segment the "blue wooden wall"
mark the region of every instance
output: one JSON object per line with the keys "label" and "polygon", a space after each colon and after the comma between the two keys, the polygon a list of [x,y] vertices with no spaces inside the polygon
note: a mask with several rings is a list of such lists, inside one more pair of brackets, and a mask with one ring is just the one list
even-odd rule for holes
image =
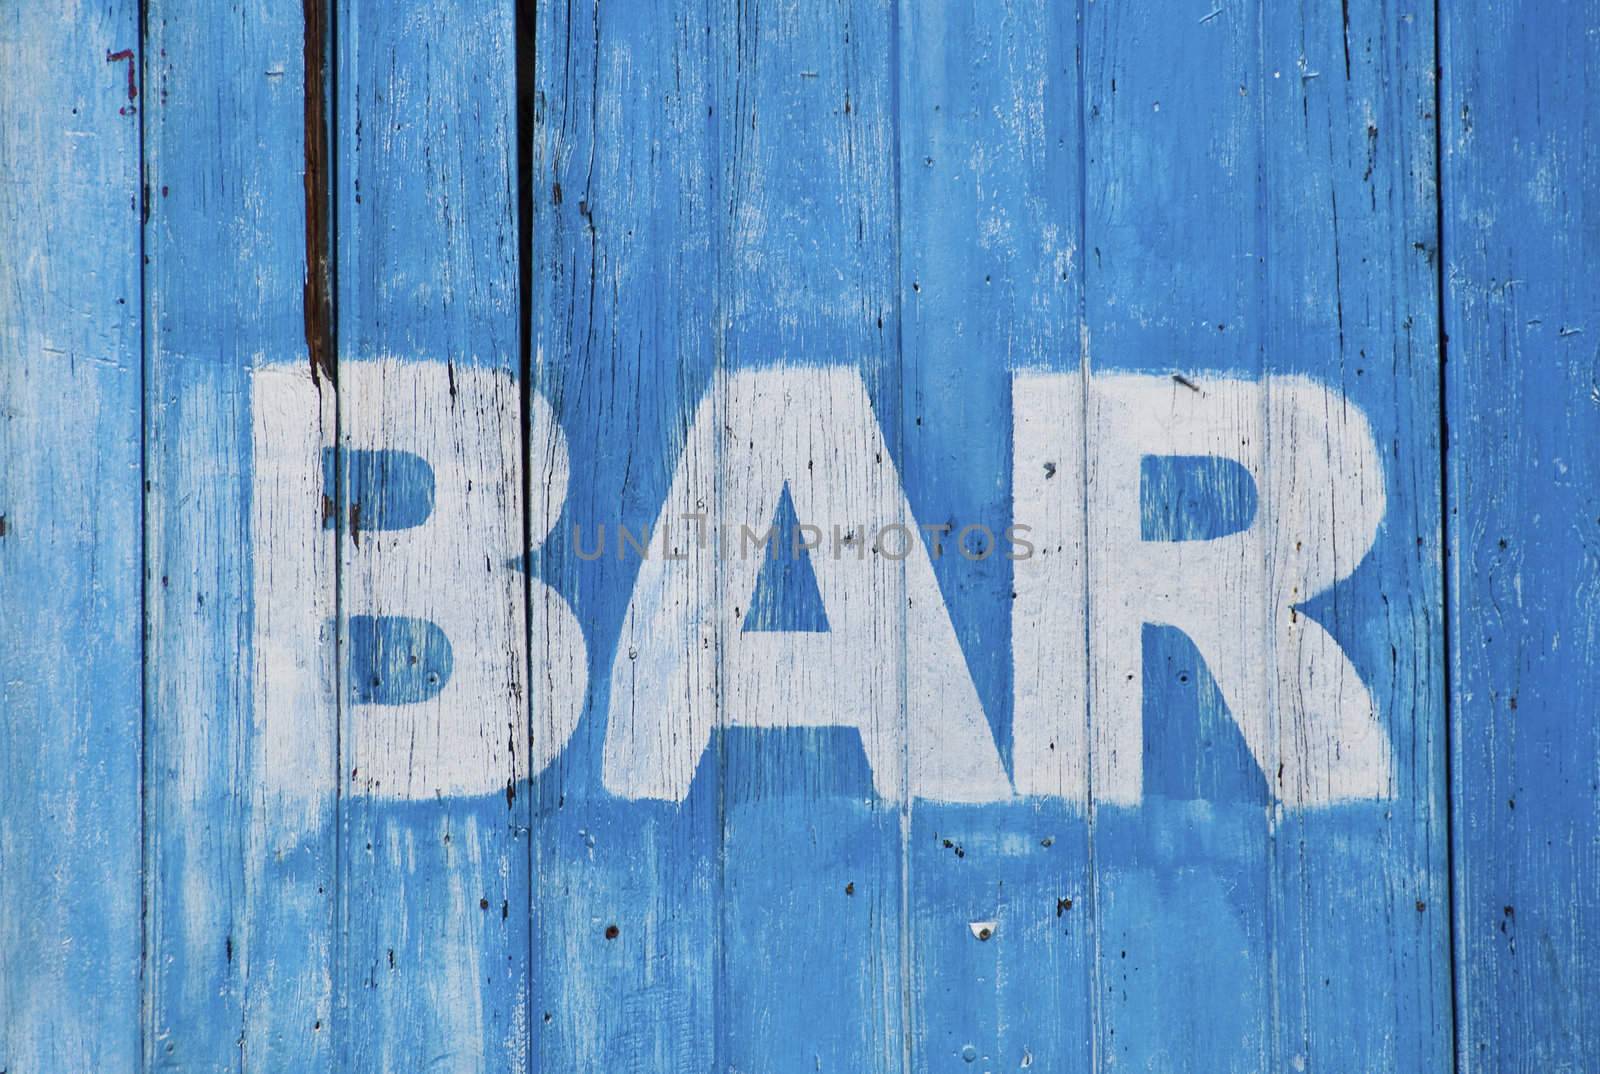
{"label": "blue wooden wall", "polygon": [[[1595,151],[1600,3],[1515,0],[833,2],[461,3],[450,0],[76,0],[0,11],[0,1074],[154,1071],[1600,1071],[1600,723],[1595,702],[1600,374]],[[818,545],[742,552],[740,527],[816,525]],[[971,555],[975,531],[1032,533],[1029,556]],[[904,524],[902,554],[866,544]]]}

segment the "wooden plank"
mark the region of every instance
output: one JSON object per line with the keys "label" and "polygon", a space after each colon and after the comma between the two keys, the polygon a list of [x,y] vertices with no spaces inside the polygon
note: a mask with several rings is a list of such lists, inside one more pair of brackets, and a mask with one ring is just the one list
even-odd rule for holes
{"label": "wooden plank", "polygon": [[[1011,561],[1002,551],[974,559],[1011,524],[1040,525],[1031,507],[1058,481],[1082,498],[1082,473],[1062,450],[1062,429],[1028,424],[1028,399],[1013,413],[1013,373],[1050,370],[1080,374],[1081,259],[1077,26],[1070,14],[1045,3],[900,5],[898,143],[906,493],[922,523],[952,527],[936,541],[924,535],[964,657],[998,742],[1005,742],[1019,801],[971,806],[919,800],[911,808],[908,945],[911,1070],[937,1069],[968,1060],[998,1069],[1089,1070],[1091,1033],[1088,843],[1080,758],[1053,749],[1047,726],[1059,717],[1086,718],[1080,683],[1069,695],[1054,673],[1071,666],[1082,680],[1082,542],[1043,547],[1037,559]],[[1026,446],[1035,437],[1049,441],[1047,470]],[[1027,471],[1013,472],[1013,444]],[[1067,427],[1081,431],[1081,413]]]}
{"label": "wooden plank", "polygon": [[0,17],[0,50],[6,58],[0,93],[0,360],[0,735],[0,1002],[0,1070],[129,1072],[140,1069],[140,826],[141,626],[140,353],[138,11],[135,3],[105,2],[64,7],[11,6]]}
{"label": "wooden plank", "polygon": [[314,89],[323,56],[322,28],[305,20],[301,3],[282,2],[216,17],[182,0],[155,0],[145,10],[150,91],[145,122],[146,242],[148,568],[147,874],[147,994],[151,1065],[163,1069],[326,1069],[331,1065],[336,762],[333,672],[334,548],[322,524],[321,448],[332,443],[334,394],[311,365],[303,284],[310,273],[306,220],[306,93]]}
{"label": "wooden plank", "polygon": [[[1254,500],[1214,494],[1204,543],[1118,544],[1129,525],[1159,530],[1166,506],[1142,488],[1138,513],[1118,518],[1142,471],[1089,462],[1091,728],[1100,1062],[1191,1069],[1437,1068],[1448,1039],[1441,796],[1442,705],[1436,641],[1438,594],[1434,292],[1427,269],[1431,33],[1426,15],[1351,3],[1349,13],[1198,3],[1173,11],[1101,4],[1086,8],[1087,266],[1091,446],[1125,435],[1144,455],[1230,455],[1251,472]],[[1223,537],[1253,515],[1278,535],[1265,545]],[[1171,377],[1166,389],[1104,379],[1112,368]],[[1125,712],[1142,708],[1143,736],[1129,736]],[[1349,943],[1349,912],[1364,942]]]}
{"label": "wooden plank", "polygon": [[[1174,629],[1134,626],[1116,595],[1115,579],[1138,569],[1143,548],[1126,544],[1113,496],[1134,496],[1126,457],[1099,463],[1099,452],[1085,459],[1089,667],[1088,781],[1090,798],[1096,1067],[1162,1066],[1175,1070],[1285,1069],[1273,1054],[1272,958],[1278,935],[1269,912],[1270,832],[1258,775],[1244,759],[1191,638]],[[1230,371],[1258,379],[1262,371],[1257,183],[1263,140],[1258,57],[1259,11],[1242,5],[1201,24],[1211,4],[1157,10],[1151,5],[1101,4],[1084,7],[1085,329],[1090,380],[1085,383],[1086,443],[1110,436],[1116,399],[1095,386],[1104,371],[1207,373]],[[1226,750],[1209,786],[1199,782],[1207,768],[1180,764],[1174,787],[1146,777],[1148,755],[1161,742],[1183,734],[1195,755],[1213,727]],[[1171,381],[1167,402],[1174,412],[1198,392]],[[1244,562],[1227,567],[1240,601],[1264,596],[1245,593]],[[1216,443],[1244,430],[1258,408],[1244,408],[1239,429],[1216,428]],[[1192,416],[1186,412],[1156,419],[1169,426]],[[1234,505],[1212,500],[1211,512],[1224,515]],[[1121,421],[1143,424],[1125,409]]]}
{"label": "wooden plank", "polygon": [[1594,997],[1600,986],[1600,767],[1600,727],[1592,717],[1597,677],[1593,563],[1587,553],[1600,513],[1595,443],[1600,442],[1600,411],[1595,404],[1596,337],[1600,324],[1593,274],[1600,238],[1596,223],[1597,165],[1592,145],[1600,104],[1593,87],[1600,70],[1599,9],[1591,2],[1555,5],[1474,2],[1441,6],[1446,367],[1453,726],[1453,800],[1459,1068],[1466,1072],[1600,1069]]}
{"label": "wooden plank", "polygon": [[[724,545],[718,557],[718,722],[722,843],[718,1066],[724,1069],[900,1069],[906,1064],[906,833],[916,784],[917,743],[907,740],[909,577],[919,560],[834,549],[835,525],[866,546],[884,526],[909,519],[897,472],[905,448],[896,239],[894,14],[886,4],[719,4],[718,137],[722,229],[719,267],[720,389],[715,412],[720,427],[713,523],[758,528],[792,519],[821,529],[830,545],[801,560],[782,531],[777,559]],[[801,593],[814,595],[826,624],[796,619]],[[758,603],[772,607],[776,620],[760,621]]]}
{"label": "wooden plank", "polygon": [[[630,601],[642,562],[619,544],[621,530],[649,536],[663,511],[678,532],[678,511],[696,509],[667,495],[677,468],[708,474],[713,459],[689,447],[689,428],[710,387],[716,353],[715,271],[718,225],[713,62],[722,40],[708,30],[710,11],[698,0],[644,6],[540,4],[531,100],[533,169],[527,204],[532,217],[531,412],[548,405],[559,435],[530,428],[528,465],[534,551],[532,577],[535,897],[533,995],[534,1068],[552,1070],[703,1071],[717,1066],[720,813],[715,762],[709,758],[683,802],[641,801],[606,787],[607,742],[635,718],[659,712],[663,699],[647,695],[636,711],[612,685],[613,665],[632,667]],[[688,622],[650,637],[681,654],[699,646],[703,624]],[[714,576],[702,572],[673,586],[679,603],[711,588]],[[570,484],[560,482],[557,435],[566,438]],[[568,613],[583,629],[576,645],[562,636]],[[584,718],[571,729],[573,688]]]}
{"label": "wooden plank", "polygon": [[[1285,812],[1277,820],[1273,910],[1283,935],[1276,966],[1279,1055],[1304,1056],[1309,1068],[1445,1069],[1451,1030],[1442,611],[1441,486],[1433,10],[1429,6],[1352,2],[1342,9],[1266,7],[1263,33],[1272,73],[1264,72],[1267,162],[1263,177],[1266,219],[1264,348],[1270,370],[1308,373],[1368,423],[1382,452],[1386,514],[1370,551],[1345,581],[1302,605],[1299,612],[1326,627],[1374,698],[1392,750],[1392,798]],[[1334,556],[1345,562],[1362,553],[1343,533],[1351,523],[1326,495],[1310,500],[1317,527],[1335,533]],[[1303,738],[1284,726],[1281,749],[1303,748]],[[1342,410],[1323,420],[1350,433]]]}
{"label": "wooden plank", "polygon": [[336,8],[336,155],[339,462],[335,476],[340,567],[341,712],[340,1045],[346,1069],[522,1070],[528,1051],[529,916],[527,623],[522,563],[525,544],[518,348],[514,11],[435,3],[349,0]]}

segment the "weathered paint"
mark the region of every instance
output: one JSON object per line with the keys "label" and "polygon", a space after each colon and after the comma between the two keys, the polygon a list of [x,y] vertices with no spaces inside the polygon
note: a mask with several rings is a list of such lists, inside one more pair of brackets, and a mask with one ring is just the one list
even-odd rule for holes
{"label": "weathered paint", "polygon": [[[224,13],[181,0],[152,0],[146,5],[145,256],[146,680],[146,1049],[152,1069],[317,1069],[332,1056],[335,725],[333,697],[333,545],[320,531],[321,487],[294,467],[333,433],[333,386],[314,384],[306,355],[301,283],[306,274],[302,137],[306,78],[301,4],[282,1]],[[278,654],[263,642],[282,632],[295,641],[291,654]]]}
{"label": "weathered paint", "polygon": [[139,158],[138,25],[136,3],[103,0],[51,5],[8,5],[0,15],[0,439],[0,1071],[140,1071],[141,619]]}
{"label": "weathered paint", "polygon": [[[342,452],[382,449],[422,453],[448,492],[436,501],[437,517],[415,528],[383,529],[387,498],[410,495],[402,486],[357,487],[344,469],[333,499],[338,561],[340,791],[336,1051],[342,1069],[519,1070],[529,1050],[530,926],[527,591],[514,574],[497,569],[525,547],[521,406],[514,377],[519,351],[515,153],[515,32],[512,7],[383,0],[341,0],[335,5],[333,202],[335,207],[338,445]],[[360,638],[378,621],[396,626],[391,644],[426,645],[410,625],[449,621],[460,707],[436,698],[401,707],[375,703],[370,688],[386,667],[355,662],[358,654],[381,655]],[[453,381],[456,366],[473,376]]]}
{"label": "weathered paint", "polygon": [[[592,536],[602,522],[644,533],[660,510],[675,466],[713,467],[713,459],[682,457],[691,419],[715,369],[715,292],[721,181],[713,152],[716,104],[710,79],[723,49],[710,28],[716,16],[706,0],[672,0],[649,5],[538,5],[533,34],[536,50],[529,108],[533,138],[529,210],[532,216],[531,392],[550,400],[574,454],[563,524],[533,558],[533,574],[573,607],[589,638],[588,704],[569,745],[539,780],[534,795],[532,1070],[592,1069],[625,1060],[644,1070],[713,1070],[719,1054],[722,876],[717,854],[724,813],[717,780],[701,780],[682,805],[621,802],[601,782],[609,679],[638,562],[583,563],[569,536],[579,527]],[[535,629],[533,655],[557,670],[565,665]],[[702,643],[691,633],[679,639],[685,648]]]}
{"label": "weathered paint", "polygon": [[1445,306],[1449,500],[1455,945],[1460,1069],[1469,1073],[1600,1070],[1600,704],[1600,641],[1596,635],[1594,540],[1600,528],[1600,357],[1600,298],[1593,269],[1600,254],[1600,165],[1593,144],[1600,113],[1600,5],[1473,1],[1445,6],[1441,19]]}
{"label": "weathered paint", "polygon": [[[1432,11],[1377,5],[1196,5],[1180,21],[1154,6],[1097,3],[1085,7],[1086,361],[1095,371],[1111,366],[1244,375],[1309,374],[1359,407],[1381,446],[1388,508],[1372,550],[1345,583],[1296,610],[1332,633],[1375,699],[1393,751],[1393,799],[1314,810],[1279,809],[1289,766],[1265,765],[1266,781],[1235,761],[1219,766],[1172,740],[1172,721],[1191,711],[1212,751],[1239,752],[1226,723],[1215,723],[1227,683],[1215,682],[1187,638],[1164,629],[1146,633],[1160,704],[1145,707],[1146,728],[1166,728],[1165,792],[1136,812],[1101,810],[1093,832],[1101,1061],[1184,1069],[1174,1038],[1196,1041],[1211,1069],[1439,1069],[1449,1053],[1439,617],[1436,280],[1424,248],[1433,239]],[[1269,736],[1275,753],[1293,755],[1307,748],[1288,690],[1277,688]],[[1295,480],[1294,439],[1264,444],[1269,485]],[[1090,529],[1090,573],[1119,566]],[[1291,566],[1291,550],[1269,551],[1274,575]],[[1334,500],[1326,497],[1313,510],[1331,523]],[[1342,533],[1322,555],[1348,555]],[[1279,663],[1270,648],[1258,655],[1264,668]],[[1349,419],[1331,408],[1329,428]]]}
{"label": "weathered paint", "polygon": [[[900,463],[913,508],[925,522],[984,523],[997,532],[1012,521],[1014,499],[1027,499],[1030,479],[1071,482],[1081,491],[1081,444],[1020,418],[1013,405],[1013,372],[1080,371],[1082,131],[1078,20],[1049,1],[1009,5],[997,18],[982,4],[901,5],[898,17],[898,149],[903,426],[906,448]],[[1043,543],[1030,563],[939,558],[934,565],[965,658],[1020,798],[983,809],[913,801],[907,851],[906,975],[917,1001],[908,1004],[909,1070],[934,1070],[984,1062],[987,1069],[1093,1070],[1091,883],[1086,796],[1066,793],[1068,771],[1082,771],[1082,759],[1059,760],[1032,735],[1046,726],[1016,713],[1065,711],[1063,681],[1050,670],[1086,660],[1083,586],[1074,542]],[[1054,471],[1013,471],[1013,456],[1028,454],[1035,437],[1059,439]],[[1064,629],[1040,630],[1034,614],[1057,592]],[[1056,500],[1018,520],[1044,530],[1057,521]],[[1013,586],[1023,567],[1032,585]]]}
{"label": "weathered paint", "polygon": [[[733,3],[509,6],[309,0],[213,15],[176,0],[69,21],[14,15],[5,25],[41,94],[4,111],[6,264],[0,573],[7,614],[0,887],[10,913],[0,934],[0,1070],[764,1069],[1447,1070],[1454,1035],[1464,1069],[1588,1069],[1600,1034],[1591,1006],[1599,744],[1567,720],[1582,695],[1532,682],[1544,667],[1582,684],[1585,571],[1528,528],[1551,513],[1582,529],[1586,391],[1581,211],[1586,8],[1557,39],[1516,2],[1443,18],[1445,157],[1437,160],[1434,10],[1361,0],[1338,5]],[[1449,460],[1457,890],[1452,948],[1447,857],[1442,458]],[[1566,347],[1569,377],[1538,382],[1534,350]],[[1538,96],[1494,94],[1532,56]],[[43,176],[60,215],[40,217],[26,192]],[[742,536],[772,523],[779,542],[749,557]],[[1441,309],[1455,336],[1441,400]],[[1485,463],[1516,484],[1475,494]],[[1556,779],[1525,774],[1561,750]],[[1002,550],[972,555],[975,525]]]}

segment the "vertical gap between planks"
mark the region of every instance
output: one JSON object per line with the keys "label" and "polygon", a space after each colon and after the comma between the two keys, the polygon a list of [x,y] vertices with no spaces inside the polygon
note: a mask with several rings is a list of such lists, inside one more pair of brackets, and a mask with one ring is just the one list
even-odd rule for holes
{"label": "vertical gap between planks", "polygon": [[531,501],[534,491],[531,419],[532,394],[535,390],[532,347],[533,313],[533,114],[536,71],[536,11],[532,0],[516,0],[513,21],[514,53],[514,94],[517,242],[520,439],[523,474],[522,503],[522,543],[524,623],[527,668],[525,674],[529,764],[525,792],[529,797],[529,819],[524,835],[526,843],[527,895],[527,970],[523,982],[523,1048],[527,1069],[537,1069],[533,1040],[534,1024],[533,981],[537,965],[535,948],[538,931],[533,925],[538,908],[538,879],[535,873],[533,786],[539,775],[533,768],[533,739],[538,716],[533,707],[541,665],[535,658]]}
{"label": "vertical gap between planks", "polygon": [[1433,14],[1434,210],[1436,330],[1438,334],[1437,385],[1440,523],[1438,532],[1441,606],[1442,718],[1445,835],[1446,889],[1448,922],[1446,959],[1449,982],[1449,1041],[1452,1071],[1461,1071],[1463,1060],[1460,1037],[1462,988],[1458,976],[1459,911],[1457,903],[1454,750],[1454,698],[1456,682],[1451,634],[1454,619],[1452,574],[1450,456],[1447,364],[1448,360],[1447,292],[1449,280],[1445,258],[1444,126],[1444,4],[1435,0]]}
{"label": "vertical gap between planks", "polygon": [[[1267,340],[1272,313],[1270,308],[1268,256],[1271,251],[1272,224],[1268,185],[1269,166],[1267,60],[1268,0],[1255,0],[1250,10],[1254,17],[1254,68],[1249,70],[1256,89],[1252,102],[1254,138],[1254,223],[1253,244],[1256,251],[1254,270],[1254,373],[1263,388],[1258,406],[1261,416],[1261,482],[1270,488],[1276,453],[1270,429],[1272,393],[1266,379],[1268,367]],[[1276,855],[1276,831],[1283,786],[1265,771],[1267,789],[1262,814],[1263,925],[1266,942],[1266,1030],[1259,1059],[1263,1069],[1277,1069],[1276,1062],[1281,1046],[1282,1020],[1277,921],[1280,892]],[[1267,756],[1275,761],[1282,757],[1282,728],[1278,688],[1268,685]],[[1269,633],[1263,658],[1274,659],[1279,637]],[[1299,19],[1298,44],[1303,54],[1305,46],[1304,17]],[[1275,598],[1269,590],[1260,597],[1270,611]],[[1302,84],[1300,95],[1303,108],[1305,93]]]}
{"label": "vertical gap between planks", "polygon": [[334,931],[330,953],[328,1022],[333,1038],[330,1051],[342,1067],[345,1035],[344,955],[347,918],[347,893],[344,878],[345,839],[343,782],[345,684],[342,567],[344,472],[341,437],[342,403],[338,391],[337,245],[338,213],[336,131],[338,91],[337,12],[336,0],[303,0],[304,133],[306,241],[304,310],[308,359],[319,399],[325,376],[328,390],[334,393],[332,441],[334,486],[323,490],[325,505],[331,496],[334,520],[333,563],[333,753],[332,794],[333,859],[331,875]]}
{"label": "vertical gap between planks", "polygon": [[320,388],[323,375],[335,384],[337,336],[333,319],[333,234],[335,227],[332,174],[334,156],[331,135],[331,86],[337,64],[329,64],[334,16],[329,0],[303,0],[304,123],[306,264],[303,299],[306,342],[313,383]]}
{"label": "vertical gap between planks", "polygon": [[1090,601],[1090,498],[1089,439],[1091,366],[1087,295],[1088,132],[1087,127],[1086,73],[1087,24],[1086,0],[1075,0],[1075,84],[1078,140],[1077,165],[1077,304],[1080,387],[1080,455],[1082,579],[1081,604],[1083,611],[1083,708],[1085,753],[1081,761],[1085,769],[1084,817],[1088,907],[1092,940],[1089,956],[1088,1047],[1091,1073],[1101,1070],[1100,1037],[1102,992],[1101,953],[1102,940],[1096,839],[1094,699],[1090,638],[1092,611]]}
{"label": "vertical gap between planks", "polygon": [[[726,429],[727,333],[724,258],[734,220],[732,201],[739,185],[732,173],[733,161],[724,153],[722,133],[730,118],[737,123],[746,20],[746,4],[737,3],[732,38],[732,65],[730,70],[723,51],[715,46],[712,28],[727,11],[710,2],[705,9],[707,41],[706,63],[707,93],[714,116],[709,115],[706,134],[709,158],[705,179],[712,186],[710,202],[716,214],[709,243],[713,266],[711,297],[713,356],[709,390],[715,431]],[[715,976],[711,991],[713,1038],[711,1049],[716,1071],[732,1071],[724,998],[728,980],[727,849],[728,844],[726,736],[724,727],[725,689],[723,661],[725,635],[726,552],[715,543],[712,561],[712,611],[714,630],[712,741],[715,749],[715,921],[713,961]],[[712,504],[724,512],[726,437],[719,432],[712,440]],[[685,450],[681,460],[686,460],[697,405],[685,399]],[[724,520],[713,518],[713,540],[718,541]],[[738,136],[730,139],[732,151],[738,153]]]}
{"label": "vertical gap between planks", "polygon": [[[140,200],[139,250],[139,418],[140,544],[139,617],[140,715],[138,751],[138,804],[140,939],[138,995],[140,1007],[138,1036],[140,1070],[153,1068],[151,1023],[154,1015],[150,961],[150,920],[152,860],[148,797],[150,787],[148,746],[152,687],[148,658],[151,629],[149,585],[153,565],[149,560],[152,545],[149,477],[150,409],[149,335],[153,329],[148,313],[148,265],[149,197],[146,185],[147,153],[145,111],[150,99],[146,91],[144,101],[137,104],[137,150],[139,156],[136,195]],[[136,66],[139,92],[148,90],[147,44],[149,39],[146,0],[137,0]]]}
{"label": "vertical gap between planks", "polygon": [[[911,778],[910,745],[911,727],[908,674],[910,615],[906,594],[906,570],[903,560],[899,567],[901,583],[896,598],[900,603],[900,643],[898,680],[901,758],[899,821],[900,841],[898,927],[900,1018],[900,1063],[903,1074],[912,1074],[914,1019],[911,906],[911,840],[914,785]],[[897,400],[895,442],[900,454],[899,464],[902,483],[909,470],[909,443],[905,419],[907,399],[906,364],[904,343],[903,190],[901,169],[902,131],[901,75],[904,53],[902,46],[902,3],[895,3],[890,10],[889,102],[892,137],[890,151],[893,234],[895,363],[894,380]]]}
{"label": "vertical gap between planks", "polygon": [[[345,881],[348,848],[345,836],[346,806],[344,789],[346,684],[343,544],[347,515],[341,506],[347,498],[345,465],[339,464],[343,450],[343,400],[338,388],[338,368],[342,341],[338,305],[338,277],[341,255],[338,242],[338,223],[341,211],[337,178],[339,141],[337,127],[340,97],[338,7],[334,0],[305,0],[321,10],[323,21],[314,55],[328,76],[318,82],[318,103],[324,117],[318,132],[326,166],[319,190],[328,200],[323,251],[323,279],[327,292],[329,320],[325,326],[331,390],[334,394],[333,423],[335,536],[333,561],[334,613],[334,778],[333,785],[334,857],[333,868],[335,936],[330,968],[331,1022],[335,1035],[331,1052],[343,1058],[349,1041],[347,987],[348,887]],[[339,1067],[348,1066],[345,1058],[339,1059]]]}
{"label": "vertical gap between planks", "polygon": [[[713,267],[711,295],[713,356],[709,386],[715,430],[726,429],[727,337],[724,258],[734,220],[732,200],[738,188],[733,158],[724,153],[722,133],[727,122],[737,122],[746,25],[746,6],[735,4],[730,65],[726,51],[715,46],[711,28],[726,19],[726,7],[709,2],[705,9],[707,41],[706,63],[707,95],[710,101],[706,134],[709,160],[706,175],[716,216],[709,241]],[[711,1050],[715,1070],[732,1070],[725,1001],[728,977],[727,850],[728,845],[727,754],[724,726],[725,690],[723,655],[726,650],[725,590],[727,585],[725,549],[714,543],[712,562],[713,669],[712,756],[701,761],[714,763],[715,902],[712,963],[715,975],[711,993],[713,1038]],[[720,433],[712,438],[712,503],[719,512],[725,512],[726,437]],[[685,411],[685,459],[693,434],[693,409]],[[718,541],[724,517],[713,517],[713,541]],[[729,139],[733,155],[738,153],[738,135]]]}
{"label": "vertical gap between planks", "polygon": [[[1269,378],[1268,336],[1272,322],[1269,257],[1272,251],[1272,225],[1269,184],[1271,176],[1268,127],[1270,120],[1267,84],[1267,51],[1269,0],[1255,0],[1254,126],[1256,131],[1255,246],[1257,251],[1256,286],[1255,371],[1261,385],[1262,479],[1270,487],[1279,449],[1292,450],[1288,445],[1274,445],[1271,432],[1272,390]],[[1278,836],[1284,813],[1282,782],[1266,772],[1267,792],[1264,808],[1263,855],[1264,928],[1267,947],[1267,1034],[1262,1043],[1261,1063],[1265,1069],[1281,1069],[1284,1046],[1280,944],[1282,929],[1282,900],[1286,898],[1280,872]],[[1280,764],[1283,753],[1283,726],[1280,690],[1269,676],[1268,756]],[[1263,655],[1275,663],[1280,638],[1273,634]],[[1269,590],[1261,596],[1266,606],[1267,622],[1273,622],[1275,598]],[[1306,50],[1306,19],[1302,10],[1298,31],[1301,54]],[[1300,82],[1300,101],[1305,108],[1305,81]],[[1302,1040],[1310,1033],[1308,1019],[1301,1028]],[[1336,274],[1340,252],[1333,250]]]}

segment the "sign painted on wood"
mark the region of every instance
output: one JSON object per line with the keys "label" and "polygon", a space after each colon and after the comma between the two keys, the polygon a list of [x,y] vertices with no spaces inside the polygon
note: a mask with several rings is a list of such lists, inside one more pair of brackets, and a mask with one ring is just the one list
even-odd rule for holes
{"label": "sign painted on wood", "polygon": [[[1155,7],[1089,5],[1080,23],[1048,6],[713,10],[674,2],[645,10],[538,8],[523,77],[524,145],[512,144],[509,83],[461,73],[509,67],[509,43],[445,4],[424,36],[403,12],[363,8],[357,36],[341,35],[334,189],[336,362],[256,360],[239,385],[249,404],[245,513],[250,717],[262,800],[293,818],[268,844],[294,849],[312,934],[330,882],[329,952],[281,964],[282,995],[327,994],[339,1054],[361,1069],[404,1055],[446,1056],[456,1069],[1071,1070],[1436,1069],[1449,1047],[1442,825],[1436,332],[1431,218],[1408,191],[1432,171],[1428,27],[1354,10],[1351,24],[1288,11],[1196,12],[1179,40]],[[462,41],[446,67],[429,41]]]}
{"label": "sign painted on wood", "polygon": [[[0,92],[0,157],[19,162],[0,261],[0,604],[51,607],[62,624],[0,643],[0,903],[0,1045],[0,1071],[131,1071],[1442,1071],[1482,1037],[1510,1056],[1521,1038],[1496,1035],[1483,981],[1530,980],[1551,965],[1581,982],[1583,921],[1525,908],[1544,860],[1469,875],[1452,904],[1445,802],[1445,507],[1440,313],[1533,331],[1517,288],[1451,294],[1439,218],[1470,234],[1498,202],[1480,164],[1454,160],[1471,211],[1440,201],[1440,120],[1522,130],[1472,83],[1439,110],[1437,39],[1491,72],[1463,18],[1436,38],[1433,9],[1378,4],[738,2],[473,6],[447,0],[271,0],[222,14],[188,0],[106,0],[92,19],[30,11],[0,25],[43,27]],[[1458,740],[1483,777],[1457,803],[1552,822],[1495,750],[1558,754],[1518,662],[1472,664],[1511,645],[1499,614],[1538,590],[1532,569],[1496,588],[1469,577],[1453,594],[1493,593],[1496,616],[1457,615],[1458,724],[1483,704],[1517,733]],[[1585,892],[1587,843],[1568,832],[1557,890]],[[1457,839],[1458,863],[1496,855],[1503,819]],[[1499,393],[1452,354],[1453,391]],[[1480,973],[1451,951],[1504,955]],[[1471,277],[1508,279],[1482,250]],[[97,512],[63,508],[93,483]],[[1530,1049],[1552,1070],[1575,1049]],[[1452,490],[1484,478],[1455,461]]]}
{"label": "sign painted on wood", "polygon": [[[1302,609],[1356,571],[1377,537],[1385,512],[1383,462],[1363,412],[1307,377],[1236,378],[1024,372],[1012,377],[1011,521],[998,533],[985,522],[917,520],[861,379],[851,366],[759,369],[719,378],[699,404],[653,527],[594,520],[589,533],[564,511],[571,474],[593,471],[541,395],[528,400],[540,494],[530,502],[528,553],[541,551],[564,521],[560,545],[588,569],[636,574],[619,638],[593,639],[612,665],[598,670],[598,706],[612,715],[604,736],[604,786],[618,797],[684,800],[716,728],[840,727],[855,730],[877,796],[991,803],[1019,794],[1136,804],[1143,794],[1144,627],[1175,627],[1193,644],[1273,797],[1300,806],[1392,795],[1391,749],[1372,692],[1332,634]],[[507,771],[476,730],[495,713],[510,727],[525,704],[517,645],[498,618],[464,596],[491,592],[502,607],[520,601],[527,560],[499,505],[522,478],[513,423],[414,426],[334,446],[320,442],[314,386],[297,370],[266,370],[255,376],[254,564],[265,614],[257,615],[258,703],[292,710],[319,689],[316,653],[331,628],[300,581],[295,560],[343,515],[356,570],[416,578],[414,608],[352,590],[344,606],[353,751],[364,792],[403,799],[500,791]],[[1011,564],[1012,773],[1008,774],[933,569],[947,555],[955,570],[999,556]],[[517,779],[542,773],[566,745],[587,707],[590,644],[568,600],[542,580],[531,582],[547,616],[531,679],[543,685],[542,734],[510,770]],[[512,415],[520,406],[513,378],[496,370],[434,362],[346,362],[341,387],[362,408],[444,395],[450,414]],[[275,777],[289,788],[305,781],[287,749]],[[401,754],[385,746],[397,733],[421,749]],[[1104,714],[1091,732],[1089,697]]]}

